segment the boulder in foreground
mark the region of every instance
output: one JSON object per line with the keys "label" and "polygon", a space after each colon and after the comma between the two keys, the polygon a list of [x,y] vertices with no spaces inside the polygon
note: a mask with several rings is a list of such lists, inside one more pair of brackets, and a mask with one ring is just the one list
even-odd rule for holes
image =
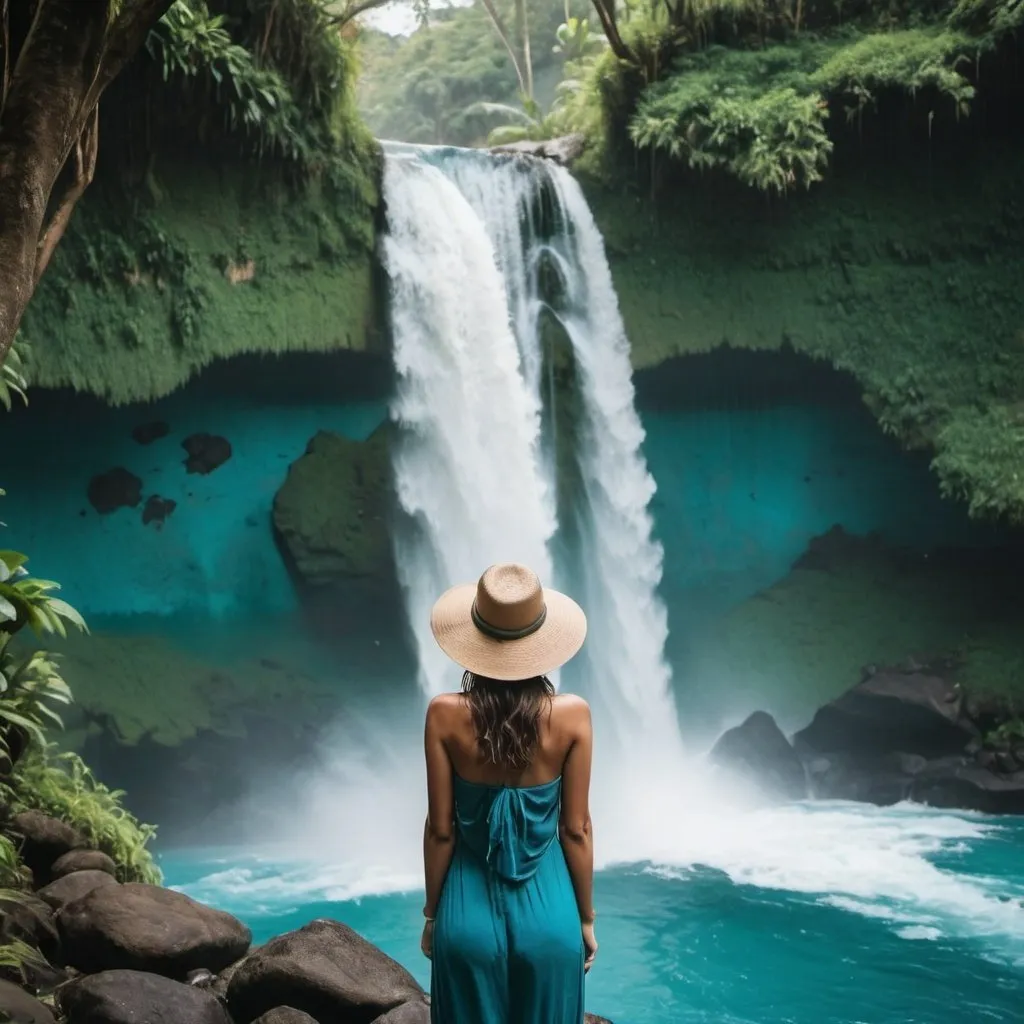
{"label": "boulder in foreground", "polygon": [[251,942],[251,931],[230,914],[207,907],[178,892],[141,882],[100,887],[66,906],[57,918],[67,963],[86,973],[123,969],[152,972],[174,978],[183,978],[191,971],[202,967],[216,973],[246,954]]}
{"label": "boulder in foreground", "polygon": [[286,1006],[282,1006],[269,1011],[258,1018],[253,1024],[320,1024],[315,1019],[305,1012]]}
{"label": "boulder in foreground", "polygon": [[0,980],[0,1021],[10,1022],[10,1024],[54,1024],[54,1017],[48,1008],[16,985],[8,981]]}
{"label": "boulder in foreground", "polygon": [[428,1003],[423,1001],[416,1001],[403,1004],[375,1019],[372,1024],[430,1024],[430,1007]]}
{"label": "boulder in foreground", "polygon": [[112,970],[77,979],[59,990],[58,1003],[69,1024],[232,1024],[227,1012],[214,996],[209,993],[159,975],[129,970]]}
{"label": "boulder in foreground", "polygon": [[382,1015],[406,1002],[425,1002],[425,994],[409,972],[346,925],[333,920],[317,919],[297,930],[284,934],[253,951],[235,971],[228,987],[227,1002],[236,1024],[250,1024],[261,1014],[281,1006],[293,1007],[329,1024],[369,1024]]}
{"label": "boulder in foreground", "polygon": [[57,910],[85,896],[97,888],[118,885],[117,881],[108,873],[95,870],[84,870],[70,873],[57,879],[37,891],[38,897]]}
{"label": "boulder in foreground", "polygon": [[80,849],[70,851],[57,859],[53,864],[51,870],[52,877],[56,879],[78,871],[102,871],[116,877],[116,865],[110,856],[100,850]]}

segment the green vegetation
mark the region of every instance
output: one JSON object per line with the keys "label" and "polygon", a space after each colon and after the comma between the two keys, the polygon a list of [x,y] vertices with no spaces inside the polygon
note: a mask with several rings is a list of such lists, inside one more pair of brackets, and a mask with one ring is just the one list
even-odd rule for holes
{"label": "green vegetation", "polygon": [[[103,147],[96,180],[82,200],[24,319],[24,335],[33,341],[38,357],[25,373],[34,385],[88,390],[116,403],[155,398],[170,392],[211,361],[239,353],[364,348],[372,344],[377,317],[373,263],[379,200],[379,152],[353,108],[355,61],[352,41],[333,22],[325,4],[312,0],[177,0],[164,21],[151,33],[147,49],[111,91],[104,108]],[[216,158],[209,162],[186,158],[188,147]],[[148,140],[140,148],[137,125],[148,124]]]}
{"label": "green vegetation", "polygon": [[1020,287],[1019,254],[1024,243],[1024,213],[1016,199],[1024,161],[1024,147],[1002,134],[987,144],[975,125],[976,146],[965,146],[949,131],[928,150],[886,135],[886,154],[847,138],[839,156],[847,170],[807,193],[778,204],[722,176],[709,177],[690,188],[661,191],[656,200],[590,181],[587,191],[604,236],[636,368],[654,367],[668,358],[726,347],[770,350],[788,347],[853,374],[881,427],[908,447],[934,453],[933,467],[946,495],[967,501],[974,516],[1024,521],[1024,291]]}
{"label": "green vegetation", "polygon": [[[596,40],[585,17],[586,0],[574,0],[567,5],[549,0],[528,0],[523,4],[500,0],[493,5],[510,44],[504,43],[485,4],[478,0],[470,6],[439,11],[407,39],[392,38],[378,32],[365,31],[361,40],[363,69],[358,90],[360,109],[371,129],[379,138],[431,144],[483,145],[490,133],[511,118],[516,127],[533,126],[524,133],[533,139],[553,105],[566,62],[593,50]],[[517,41],[524,11],[529,44],[529,60],[526,68]],[[505,140],[521,136],[513,131],[505,135]],[[516,51],[515,65],[508,50]]]}
{"label": "green vegetation", "polygon": [[[112,791],[96,780],[77,754],[58,755],[49,741],[50,730],[64,725],[52,705],[71,703],[71,691],[57,669],[57,656],[41,650],[16,653],[15,638],[27,627],[38,638],[49,636],[67,639],[69,626],[81,633],[88,632],[83,618],[72,606],[53,595],[59,584],[31,576],[26,567],[28,557],[16,551],[0,550],[0,752],[3,756],[0,786],[5,806],[14,813],[35,808],[72,825],[86,841],[113,857],[121,879],[158,882],[161,877],[146,846],[155,835],[155,827],[139,823],[122,805],[123,791]],[[8,838],[0,835],[0,888],[21,888],[23,872],[14,847]],[[33,951],[16,943],[0,946],[0,966],[31,967]],[[22,379],[7,371],[7,383],[27,402]],[[12,366],[21,366],[17,355]]]}
{"label": "green vegetation", "polygon": [[95,778],[79,756],[73,753],[58,754],[52,746],[35,748],[19,762],[13,778],[14,806],[16,810],[36,809],[71,824],[90,845],[107,853],[117,865],[119,880],[160,883],[161,875],[147,846],[156,834],[156,827],[139,822],[123,805],[124,791],[109,789]]}

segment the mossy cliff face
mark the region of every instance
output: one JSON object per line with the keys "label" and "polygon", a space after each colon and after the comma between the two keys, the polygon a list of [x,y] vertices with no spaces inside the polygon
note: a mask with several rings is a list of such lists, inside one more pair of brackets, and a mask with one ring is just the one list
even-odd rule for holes
{"label": "mossy cliff face", "polygon": [[174,390],[211,361],[245,352],[368,350],[381,342],[374,256],[378,203],[379,155],[339,180],[287,186],[278,174],[254,164],[213,167],[196,162],[175,166],[162,162],[159,177],[132,191],[118,188],[115,173],[98,180],[83,199],[28,310],[22,334],[31,347],[31,385],[38,387],[68,386],[95,394],[114,404],[158,398]]}
{"label": "mossy cliff face", "polygon": [[1004,139],[939,155],[922,148],[863,160],[849,151],[829,179],[809,192],[774,201],[715,176],[691,177],[662,190],[655,201],[591,184],[587,191],[605,240],[637,369],[722,346],[770,350],[788,346],[853,373],[881,426],[908,446],[931,450],[944,493],[968,499],[972,513],[1024,519],[1024,295],[1019,254],[1024,250],[1024,210],[1017,185],[1024,170],[1024,149]]}

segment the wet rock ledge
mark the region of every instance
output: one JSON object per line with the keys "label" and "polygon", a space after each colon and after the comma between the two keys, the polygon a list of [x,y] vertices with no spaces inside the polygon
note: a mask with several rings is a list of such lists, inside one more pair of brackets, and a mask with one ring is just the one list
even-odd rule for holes
{"label": "wet rock ledge", "polygon": [[924,664],[911,659],[900,665],[865,667],[860,683],[819,709],[807,726],[788,739],[768,713],[759,710],[720,738],[710,754],[712,762],[762,800],[836,799],[886,805],[908,800],[936,807],[976,811],[991,814],[1024,815],[1024,720],[1011,696],[966,693],[956,679],[958,665],[955,658],[936,658]]}
{"label": "wet rock ledge", "polygon": [[[103,853],[90,849],[67,824],[33,811],[16,816],[6,830],[19,841],[21,856],[35,880],[33,891],[0,894],[0,943],[24,943],[22,968],[0,968],[0,1019],[27,1024],[321,1024],[428,1024],[430,999],[407,970],[340,921],[320,918],[253,949],[250,930],[230,914],[205,906],[182,893],[156,885],[117,882],[115,864]],[[602,1019],[587,1015],[588,1024],[610,1024]]]}

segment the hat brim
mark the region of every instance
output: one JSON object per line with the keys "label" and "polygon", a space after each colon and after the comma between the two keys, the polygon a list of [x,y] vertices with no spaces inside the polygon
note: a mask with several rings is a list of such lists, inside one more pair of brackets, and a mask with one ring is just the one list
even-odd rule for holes
{"label": "hat brim", "polygon": [[547,674],[562,666],[578,653],[586,637],[587,623],[585,614],[576,602],[558,591],[543,589],[547,614],[539,630],[526,637],[513,640],[501,640],[490,637],[479,630],[472,621],[472,609],[477,591],[477,584],[465,584],[451,588],[436,601],[431,613],[431,629],[440,648],[459,665],[475,674],[502,681],[517,681]]}

